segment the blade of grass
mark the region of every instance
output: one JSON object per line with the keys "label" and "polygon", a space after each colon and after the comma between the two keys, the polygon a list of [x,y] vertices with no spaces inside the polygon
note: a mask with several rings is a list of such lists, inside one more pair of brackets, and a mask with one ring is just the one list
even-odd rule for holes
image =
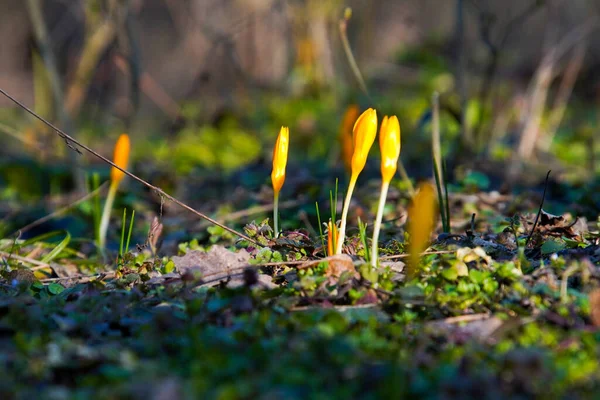
{"label": "blade of grass", "polygon": [[447,229],[448,229],[447,233],[451,233],[451,226],[450,209],[448,195],[448,182],[446,170],[446,160],[442,158],[442,174],[444,190],[444,198],[445,204],[444,202],[445,209]]}
{"label": "blade of grass", "polygon": [[[338,190],[338,185],[339,181],[336,177],[335,190],[334,194],[330,189],[330,206],[331,218],[332,224],[336,224],[337,218],[337,212]],[[333,248],[336,249],[337,243],[337,237],[333,237]]]}
{"label": "blade of grass", "polygon": [[71,236],[69,232],[65,231],[66,235],[64,239],[47,254],[47,255],[42,258],[41,262],[44,263],[48,263],[52,261],[54,259],[67,247],[71,240]]}
{"label": "blade of grass", "polygon": [[369,248],[367,242],[367,224],[362,222],[362,221],[359,216],[358,220],[359,234],[361,242],[362,242],[365,254],[365,260],[368,264],[371,261],[369,252]]}
{"label": "blade of grass", "polygon": [[119,251],[119,255],[122,259],[123,255],[123,252],[125,236],[126,213],[126,208],[124,208],[123,213],[122,219],[121,234],[120,247]]}
{"label": "blade of grass", "polygon": [[327,256],[326,252],[325,241],[322,228],[322,223],[320,215],[320,211],[319,209],[318,202],[315,202],[316,211],[318,220],[320,239],[321,237],[322,249],[324,256]]}
{"label": "blade of grass", "polygon": [[[444,205],[444,199],[440,182],[439,178],[437,173],[434,173],[434,176],[436,184],[436,188],[438,199],[438,203],[440,204],[439,211],[442,223],[442,227],[444,232],[447,233],[446,220],[445,211],[446,209]],[[433,161],[434,163],[434,169],[437,170],[437,164],[435,159],[435,157]]]}
{"label": "blade of grass", "polygon": [[101,187],[100,182],[100,175],[97,173],[93,173],[92,178],[92,183],[94,190],[95,194],[93,197],[93,214],[94,232],[97,244],[99,242],[101,211],[102,213],[100,197],[100,192],[99,188]]}
{"label": "blade of grass", "polygon": [[134,222],[135,216],[135,210],[132,210],[132,212],[127,239],[125,247],[125,252],[128,253],[129,251],[130,239],[131,239]]}

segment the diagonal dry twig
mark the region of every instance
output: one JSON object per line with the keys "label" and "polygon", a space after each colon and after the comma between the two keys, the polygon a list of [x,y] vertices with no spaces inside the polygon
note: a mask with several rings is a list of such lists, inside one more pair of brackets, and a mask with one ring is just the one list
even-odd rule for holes
{"label": "diagonal dry twig", "polygon": [[203,219],[245,240],[257,245],[261,245],[246,235],[224,225],[204,214],[196,210],[179,200],[165,192],[160,188],[151,184],[138,176],[122,168],[89,147],[81,143],[65,132],[34,112],[29,108],[6,92],[0,87],[0,93],[31,115],[39,120],[54,130],[61,138],[65,140],[66,145],[78,152],[80,148],[91,154],[104,162],[121,171],[128,176],[139,182],[157,193],[161,198],[165,198]]}

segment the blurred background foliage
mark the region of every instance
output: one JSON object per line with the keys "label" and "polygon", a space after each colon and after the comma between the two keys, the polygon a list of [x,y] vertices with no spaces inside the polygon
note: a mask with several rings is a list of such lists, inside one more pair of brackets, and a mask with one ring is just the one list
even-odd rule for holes
{"label": "blurred background foliage", "polygon": [[[501,2],[490,0],[347,0],[159,0],[100,0],[82,1],[0,0],[0,86],[92,148],[108,156],[116,138],[124,130],[133,137],[133,169],[148,179],[158,170],[163,176],[240,175],[247,166],[269,167],[272,144],[281,125],[291,126],[291,166],[311,160],[340,168],[339,127],[346,106],[356,102],[362,109],[374,105],[380,114],[398,114],[402,127],[403,161],[414,178],[431,175],[430,138],[430,105],[432,92],[440,93],[443,152],[452,170],[462,164],[491,175],[493,184],[530,175],[539,181],[543,170],[554,169],[554,176],[584,183],[598,176],[598,65],[600,42],[597,32],[600,8],[594,0],[509,0]],[[76,156],[53,131],[16,109],[6,98],[0,98],[0,183],[3,197],[30,199],[81,185],[83,172],[70,178],[69,170],[108,172],[107,168],[87,156]],[[361,90],[345,56],[339,28],[347,6],[353,10],[346,30],[352,52],[365,80],[368,94]]]}

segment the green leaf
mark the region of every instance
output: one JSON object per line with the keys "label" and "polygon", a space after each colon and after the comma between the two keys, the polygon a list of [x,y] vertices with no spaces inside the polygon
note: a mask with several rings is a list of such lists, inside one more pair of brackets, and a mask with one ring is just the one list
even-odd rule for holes
{"label": "green leaf", "polygon": [[469,277],[473,283],[481,284],[487,276],[488,274],[485,273],[485,272],[474,269],[469,270]]}
{"label": "green leaf", "polygon": [[484,174],[480,172],[476,171],[472,171],[467,174],[463,181],[463,184],[468,187],[475,187],[479,189],[484,190],[488,189],[490,185],[490,181],[488,177]]}
{"label": "green leaf", "polygon": [[541,253],[544,255],[555,253],[565,249],[566,248],[566,244],[562,241],[552,240],[548,240],[542,245],[541,249]]}
{"label": "green leaf", "polygon": [[53,295],[57,295],[61,293],[61,292],[65,290],[65,288],[61,285],[57,283],[51,283],[46,287],[48,288],[48,292]]}
{"label": "green leaf", "polygon": [[164,273],[170,273],[174,271],[175,265],[173,261],[171,260],[169,260],[164,266],[163,271],[164,269]]}
{"label": "green leaf", "polygon": [[442,273],[442,276],[446,279],[451,281],[455,281],[458,277],[458,272],[456,268],[447,268],[449,269],[445,269]]}
{"label": "green leaf", "polygon": [[67,247],[70,242],[71,238],[70,232],[66,232],[66,235],[64,239],[41,260],[42,262],[47,263],[48,263],[53,260]]}

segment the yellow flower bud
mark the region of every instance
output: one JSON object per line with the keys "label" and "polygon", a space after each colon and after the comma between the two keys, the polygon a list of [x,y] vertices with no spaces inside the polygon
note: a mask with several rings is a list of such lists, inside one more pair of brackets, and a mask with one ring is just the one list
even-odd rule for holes
{"label": "yellow flower bud", "polygon": [[[121,134],[118,139],[114,149],[113,163],[123,169],[127,169],[130,151],[130,140],[128,134]],[[125,174],[117,168],[112,167],[111,172],[111,180],[113,185],[116,185],[124,178]]]}
{"label": "yellow flower bud", "polygon": [[347,171],[351,172],[353,151],[353,136],[352,132],[354,123],[358,118],[360,114],[359,107],[353,104],[348,107],[344,115],[340,129],[340,135],[339,137],[341,145],[341,151],[342,159],[347,170]]}
{"label": "yellow flower bud", "polygon": [[436,222],[437,208],[436,192],[432,184],[428,183],[422,183],[419,188],[408,210],[410,243],[409,248],[410,257],[409,261],[409,277],[416,272],[420,255],[427,247]]}
{"label": "yellow flower bud", "polygon": [[381,124],[379,139],[381,155],[381,172],[383,182],[388,183],[391,181],[396,171],[401,148],[400,138],[401,138],[400,126],[397,117],[393,116],[389,118],[385,116]]}
{"label": "yellow flower bud", "polygon": [[275,196],[279,193],[283,185],[285,178],[289,141],[289,127],[282,127],[276,141],[273,153],[273,167],[271,177]]}
{"label": "yellow flower bud", "polygon": [[335,244],[337,241],[338,234],[337,230],[337,226],[330,220],[327,225],[328,229],[327,238],[328,255],[331,256],[335,254]]}
{"label": "yellow flower bud", "polygon": [[363,112],[356,122],[353,129],[353,139],[354,149],[352,159],[352,175],[357,177],[364,168],[371,147],[375,139],[377,131],[377,117],[376,112],[372,107]]}

